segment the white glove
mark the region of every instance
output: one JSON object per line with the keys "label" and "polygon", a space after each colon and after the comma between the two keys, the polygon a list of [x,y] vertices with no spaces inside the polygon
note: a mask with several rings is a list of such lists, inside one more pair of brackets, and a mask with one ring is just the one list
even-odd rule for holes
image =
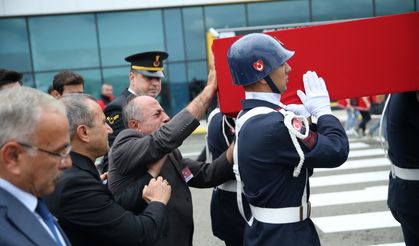
{"label": "white glove", "polygon": [[301,115],[305,117],[306,118],[310,117],[311,115],[307,110],[303,104],[292,104],[286,105],[282,104],[281,107],[288,111],[290,111],[297,115]]}
{"label": "white glove", "polygon": [[307,110],[310,114],[317,118],[323,115],[332,114],[330,104],[330,100],[328,92],[325,83],[323,79],[317,76],[316,72],[307,71],[303,76],[304,87],[306,93],[300,90],[297,91],[297,94]]}

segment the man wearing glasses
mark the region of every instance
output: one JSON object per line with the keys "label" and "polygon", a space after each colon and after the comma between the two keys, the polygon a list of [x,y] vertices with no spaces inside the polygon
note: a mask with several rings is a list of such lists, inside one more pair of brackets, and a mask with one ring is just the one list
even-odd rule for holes
{"label": "man wearing glasses", "polygon": [[58,178],[63,170],[71,167],[69,128],[64,106],[49,95],[31,88],[21,87],[19,88],[7,89],[0,91],[0,204],[0,245],[70,245],[69,241],[51,215],[41,197],[53,192]]}
{"label": "man wearing glasses", "polygon": [[161,177],[150,179],[142,179],[138,181],[144,189],[132,188],[126,194],[124,204],[133,204],[142,197],[148,203],[143,213],[139,215],[135,215],[131,212],[125,210],[117,203],[107,187],[102,182],[94,163],[95,159],[103,155],[109,150],[108,135],[112,130],[107,123],[101,108],[94,98],[81,94],[68,94],[59,99],[65,106],[69,123],[71,143],[72,147],[71,155],[73,167],[65,171],[58,181],[56,189],[53,194],[45,198],[49,207],[68,236],[73,245],[150,245],[162,236],[166,223],[167,212],[166,205],[171,195],[171,186]]}

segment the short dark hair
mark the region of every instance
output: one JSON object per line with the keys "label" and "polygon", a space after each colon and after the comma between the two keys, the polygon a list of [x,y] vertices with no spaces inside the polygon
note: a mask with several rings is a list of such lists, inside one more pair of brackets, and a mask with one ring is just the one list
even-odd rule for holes
{"label": "short dark hair", "polygon": [[1,68],[0,69],[0,86],[1,86],[12,83],[19,82],[20,82],[21,78],[22,78],[22,74],[18,72]]}
{"label": "short dark hair", "polygon": [[75,72],[69,70],[65,70],[60,72],[54,76],[53,83],[53,89],[56,90],[61,96],[63,93],[65,84],[66,85],[80,85],[80,84],[84,86],[84,78],[79,74]]}

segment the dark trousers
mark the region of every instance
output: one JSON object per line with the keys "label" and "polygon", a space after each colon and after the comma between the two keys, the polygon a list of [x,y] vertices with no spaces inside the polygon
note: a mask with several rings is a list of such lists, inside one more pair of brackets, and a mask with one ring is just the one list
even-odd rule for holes
{"label": "dark trousers", "polygon": [[401,225],[405,242],[406,246],[415,246],[419,245],[419,215],[417,214],[409,214],[397,211],[393,209],[391,209],[393,216]]}
{"label": "dark trousers", "polygon": [[365,135],[365,131],[367,123],[371,120],[371,115],[369,111],[360,111],[360,113],[362,117],[362,119],[359,125],[357,126],[362,130],[362,134]]}

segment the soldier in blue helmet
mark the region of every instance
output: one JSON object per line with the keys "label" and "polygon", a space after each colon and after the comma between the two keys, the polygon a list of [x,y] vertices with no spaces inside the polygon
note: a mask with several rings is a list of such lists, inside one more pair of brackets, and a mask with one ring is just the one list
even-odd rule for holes
{"label": "soldier in blue helmet", "polygon": [[[321,245],[314,225],[310,218],[309,185],[308,178],[313,172],[313,168],[333,168],[342,164],[348,159],[349,145],[345,132],[338,119],[332,115],[329,96],[324,80],[309,70],[303,77],[305,92],[301,91],[297,92],[304,105],[284,105],[280,102],[281,94],[286,91],[288,78],[291,68],[287,62],[295,53],[286,49],[279,41],[266,34],[248,34],[236,41],[228,51],[228,63],[235,84],[245,87],[245,98],[242,102],[242,110],[239,114],[236,123],[235,170],[238,194],[243,190],[244,196],[250,205],[252,216],[248,221],[249,226],[244,231],[244,245],[281,245],[289,246],[308,245]],[[310,115],[317,118],[317,125],[309,125],[306,117]],[[241,206],[241,196],[237,195],[239,209]]]}
{"label": "soldier in blue helmet", "polygon": [[388,191],[388,205],[394,217],[401,225],[406,246],[419,245],[419,213],[418,209],[419,205],[419,154],[418,150],[419,128],[419,91],[410,91],[391,95],[388,104],[386,112],[388,145],[388,156],[392,163]]}

